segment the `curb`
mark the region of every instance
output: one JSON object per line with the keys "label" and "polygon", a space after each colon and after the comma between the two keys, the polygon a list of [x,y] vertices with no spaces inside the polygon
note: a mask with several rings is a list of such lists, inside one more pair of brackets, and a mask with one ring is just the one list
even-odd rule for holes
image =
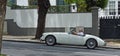
{"label": "curb", "polygon": [[1,40],[4,41],[14,42],[18,42],[27,43],[32,43],[39,44],[43,44],[43,42],[38,41],[40,42],[34,41],[23,41],[19,40],[21,41],[17,40]]}
{"label": "curb", "polygon": [[118,50],[119,49],[120,51],[120,48],[109,47],[105,46],[107,47],[102,47],[100,48],[112,49],[117,49]]}

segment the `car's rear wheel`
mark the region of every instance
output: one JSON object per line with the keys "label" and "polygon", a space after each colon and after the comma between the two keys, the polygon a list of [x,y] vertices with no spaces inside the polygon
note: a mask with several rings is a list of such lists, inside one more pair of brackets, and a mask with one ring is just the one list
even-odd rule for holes
{"label": "car's rear wheel", "polygon": [[89,49],[93,49],[97,47],[97,41],[94,39],[88,39],[86,43],[87,48]]}
{"label": "car's rear wheel", "polygon": [[54,36],[47,36],[45,40],[46,45],[50,46],[54,46],[56,44],[56,40]]}

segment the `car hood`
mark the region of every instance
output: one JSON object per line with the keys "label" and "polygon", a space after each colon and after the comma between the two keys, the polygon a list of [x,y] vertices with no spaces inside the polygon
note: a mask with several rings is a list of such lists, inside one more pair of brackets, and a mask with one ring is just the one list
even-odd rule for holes
{"label": "car hood", "polygon": [[90,38],[101,39],[100,37],[94,35],[86,34],[85,36],[86,38]]}

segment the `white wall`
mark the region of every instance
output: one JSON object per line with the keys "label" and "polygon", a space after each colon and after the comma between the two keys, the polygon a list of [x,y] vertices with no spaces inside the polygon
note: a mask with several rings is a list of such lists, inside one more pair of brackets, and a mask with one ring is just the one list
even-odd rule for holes
{"label": "white wall", "polygon": [[56,0],[49,0],[51,5],[52,6],[56,6]]}
{"label": "white wall", "polygon": [[28,6],[28,0],[17,0],[17,5],[22,6]]}
{"label": "white wall", "polygon": [[[22,6],[28,6],[28,0],[17,0],[17,5]],[[50,0],[50,4],[53,6],[56,6],[56,0]]]}
{"label": "white wall", "polygon": [[46,27],[72,27],[81,26],[88,27],[92,27],[92,14],[90,13],[67,13],[63,14],[64,13],[60,14],[48,14],[47,16]]}
{"label": "white wall", "polygon": [[[92,13],[64,13],[66,14],[62,13],[58,14],[56,13],[52,13],[54,14],[47,14],[46,27],[70,27],[81,26],[88,27],[92,27]],[[26,28],[36,28],[37,26],[37,20],[38,16],[37,13],[37,9],[25,9],[19,10],[21,9],[12,10],[9,8],[8,10],[7,8],[6,19],[13,19],[14,21],[15,22],[16,22],[19,27]]]}

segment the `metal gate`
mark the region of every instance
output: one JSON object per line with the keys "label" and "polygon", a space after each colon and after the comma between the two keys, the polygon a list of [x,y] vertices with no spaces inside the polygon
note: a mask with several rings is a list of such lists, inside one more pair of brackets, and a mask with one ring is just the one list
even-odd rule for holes
{"label": "metal gate", "polygon": [[120,39],[120,17],[111,16],[109,17],[101,17],[100,20],[100,37],[104,39]]}

